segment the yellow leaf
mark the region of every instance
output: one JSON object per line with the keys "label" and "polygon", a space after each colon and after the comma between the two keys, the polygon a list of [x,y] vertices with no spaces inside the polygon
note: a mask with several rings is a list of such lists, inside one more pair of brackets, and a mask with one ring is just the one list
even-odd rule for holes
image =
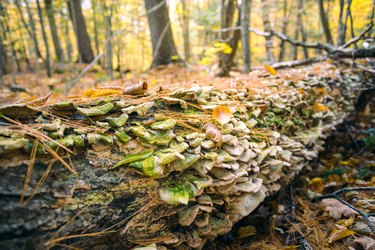
{"label": "yellow leaf", "polygon": [[330,235],[328,239],[328,243],[332,243],[341,239],[343,239],[351,235],[355,234],[355,232],[344,227],[343,227],[339,229],[335,228]]}
{"label": "yellow leaf", "polygon": [[292,246],[288,246],[282,249],[285,250],[290,250],[297,249],[301,247],[301,245],[296,245]]}
{"label": "yellow leaf", "polygon": [[264,65],[266,71],[272,75],[275,76],[277,73],[276,69],[275,69],[271,66],[267,64]]}
{"label": "yellow leaf", "polygon": [[318,112],[320,111],[325,112],[329,110],[330,109],[326,106],[317,102],[315,102],[314,105],[313,110],[314,108],[314,111]]}
{"label": "yellow leaf", "polygon": [[313,178],[310,182],[309,185],[313,185],[320,184],[324,182],[322,178],[318,177]]}
{"label": "yellow leaf", "polygon": [[120,89],[88,89],[83,92],[83,96],[91,98],[102,97],[100,96],[117,95],[121,94],[124,92]]}
{"label": "yellow leaf", "polygon": [[354,221],[354,217],[349,217],[351,218],[339,220],[336,224],[341,225],[347,227],[349,227],[353,225]]}
{"label": "yellow leaf", "polygon": [[232,112],[231,111],[228,107],[224,106],[218,106],[214,108],[212,117],[213,117],[214,120],[218,121],[221,125],[225,124],[229,122],[232,116]]}

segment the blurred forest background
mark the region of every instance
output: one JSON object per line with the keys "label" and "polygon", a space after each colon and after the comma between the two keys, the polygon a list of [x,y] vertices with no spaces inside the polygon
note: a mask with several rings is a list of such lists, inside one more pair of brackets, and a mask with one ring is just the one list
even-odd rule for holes
{"label": "blurred forest background", "polygon": [[[67,64],[82,63],[91,63],[95,58],[94,69],[100,67],[108,71],[101,77],[117,78],[129,77],[134,73],[142,72],[153,66],[174,62],[205,65],[212,70],[221,67],[217,74],[223,76],[228,75],[231,66],[248,72],[251,67],[283,61],[311,58],[322,54],[320,43],[337,46],[342,46],[347,41],[364,31],[374,15],[374,4],[372,0],[200,0],[189,1],[185,0],[112,0],[108,1],[88,0],[56,0],[6,0],[0,2],[0,74],[28,71],[36,71],[47,68],[48,74],[59,73],[65,69]],[[350,44],[354,48],[371,45],[372,29],[367,34],[368,39],[362,44]],[[249,42],[241,36],[241,29],[248,31]],[[295,41],[306,43],[318,43],[310,46],[296,46]],[[285,34],[292,42],[280,39],[280,35]],[[279,34],[267,36],[268,32],[279,32]]]}

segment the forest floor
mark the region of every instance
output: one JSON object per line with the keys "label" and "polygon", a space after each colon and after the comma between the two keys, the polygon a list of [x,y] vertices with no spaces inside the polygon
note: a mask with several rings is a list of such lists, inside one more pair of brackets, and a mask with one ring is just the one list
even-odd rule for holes
{"label": "forest floor", "polygon": [[[206,249],[349,249],[375,249],[375,234],[368,225],[372,223],[373,231],[375,228],[375,217],[368,216],[367,221],[363,218],[375,212],[374,191],[351,191],[341,194],[342,199],[349,202],[349,206],[336,199],[326,199],[322,202],[315,199],[318,195],[329,194],[346,187],[364,187],[375,186],[375,146],[375,114],[366,109],[361,114],[353,113],[348,116],[344,123],[340,125],[326,141],[325,151],[314,161],[287,187],[276,195],[270,197],[254,212],[237,223],[231,232],[206,245]],[[104,71],[98,70],[89,73],[70,91],[68,99],[81,94],[83,90],[107,86],[120,86],[132,84],[140,80],[146,80],[149,84],[149,91],[159,90],[166,87],[173,88],[195,84],[206,85],[213,85],[220,89],[240,87],[246,83],[246,87],[256,87],[269,86],[269,73],[263,70],[257,70],[246,76],[239,73],[233,73],[231,78],[214,78],[208,69],[199,67],[183,68],[176,66],[170,66],[160,69],[156,69],[140,75],[124,74],[117,80],[109,80]],[[50,92],[54,93],[48,101],[66,99],[63,94],[66,86],[83,66],[70,66],[68,69],[54,74],[53,78],[47,78],[43,72],[8,75],[3,80],[4,87],[0,89],[0,104],[19,102],[27,102],[46,95]],[[273,77],[272,85],[283,79],[294,80],[300,80],[307,76],[317,74],[321,77],[329,77],[337,74],[337,69],[329,63],[320,63],[308,67],[279,70],[277,74],[281,78]],[[371,107],[375,111],[375,100],[372,100]]]}

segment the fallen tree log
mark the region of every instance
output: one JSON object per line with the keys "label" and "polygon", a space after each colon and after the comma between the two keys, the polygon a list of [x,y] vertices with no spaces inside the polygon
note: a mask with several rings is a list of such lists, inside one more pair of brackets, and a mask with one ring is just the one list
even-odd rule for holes
{"label": "fallen tree log", "polygon": [[346,73],[333,79],[310,77],[300,81],[281,80],[274,77],[269,78],[263,87],[253,88],[247,83],[235,89],[217,89],[212,86],[195,86],[157,92],[141,97],[115,95],[108,89],[96,90],[94,98],[77,98],[50,104],[42,107],[29,104],[13,104],[1,107],[0,154],[0,248],[59,248],[127,248],[154,243],[164,246],[201,248],[205,242],[231,230],[233,224],[253,211],[268,195],[281,189],[311,160],[323,149],[324,139],[337,124],[341,122],[357,95],[360,84],[358,76]]}

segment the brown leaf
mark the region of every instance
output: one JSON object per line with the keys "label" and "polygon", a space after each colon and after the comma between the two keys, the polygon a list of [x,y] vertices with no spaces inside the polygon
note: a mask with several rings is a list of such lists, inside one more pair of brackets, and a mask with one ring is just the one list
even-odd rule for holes
{"label": "brown leaf", "polygon": [[217,147],[220,147],[222,143],[222,135],[221,133],[214,124],[210,123],[207,123],[203,125],[203,128],[205,131],[207,138],[215,142]]}
{"label": "brown leaf", "polygon": [[353,216],[357,214],[357,212],[339,201],[337,199],[331,198],[327,198],[329,199],[325,199],[321,202],[325,207],[325,211],[327,211],[332,218],[339,219],[343,216],[345,217],[349,217]]}
{"label": "brown leaf", "polygon": [[358,248],[365,250],[371,250],[375,249],[375,240],[372,238],[365,236],[361,236],[363,237],[358,238],[353,241],[354,242],[353,246],[354,244],[355,249],[360,249]]}
{"label": "brown leaf", "polygon": [[124,88],[123,93],[123,94],[132,95],[143,95],[148,88],[148,85],[146,81],[141,81],[135,84]]}

